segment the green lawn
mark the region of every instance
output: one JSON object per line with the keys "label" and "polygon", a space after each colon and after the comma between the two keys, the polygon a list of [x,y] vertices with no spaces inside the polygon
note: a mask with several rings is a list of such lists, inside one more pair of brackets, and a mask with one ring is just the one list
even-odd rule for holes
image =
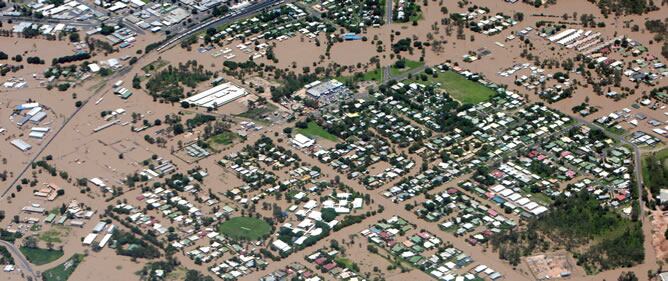
{"label": "green lawn", "polygon": [[63,263],[53,268],[43,272],[43,279],[46,281],[66,281],[70,277],[77,267],[84,259],[84,255],[80,254],[74,254],[70,259]]}
{"label": "green lawn", "polygon": [[269,235],[271,231],[271,227],[268,223],[263,220],[251,217],[235,217],[226,221],[219,225],[219,231],[224,234],[232,238],[238,239],[249,240],[258,240]]}
{"label": "green lawn", "polygon": [[43,249],[39,248],[35,248],[21,247],[20,250],[32,264],[37,265],[42,265],[47,264],[54,261],[63,256],[63,251]]}
{"label": "green lawn", "polygon": [[337,264],[338,265],[349,269],[350,270],[357,272],[359,270],[356,270],[354,264],[353,266],[353,261],[347,258],[343,257],[337,257],[336,256],[335,261]]}
{"label": "green lawn", "polygon": [[307,136],[314,137],[319,137],[332,141],[337,141],[337,137],[333,135],[328,132],[323,128],[313,121],[311,121],[307,123],[307,128],[297,128],[297,131],[302,134]]}
{"label": "green lawn", "polygon": [[425,64],[422,62],[409,60],[405,60],[405,67],[403,68],[398,68],[394,65],[393,64],[389,73],[393,76],[397,76],[409,71],[422,66]]}
{"label": "green lawn", "polygon": [[216,144],[223,145],[227,145],[232,144],[237,137],[238,137],[236,133],[227,131],[211,137],[210,140],[211,141]]}
{"label": "green lawn", "polygon": [[[469,80],[465,77],[453,71],[440,72],[436,78],[428,74],[428,82],[440,83],[440,87],[446,91],[453,98],[464,104],[477,104],[486,101],[495,94],[495,91],[477,82]],[[414,80],[416,81],[420,83],[420,81]]]}

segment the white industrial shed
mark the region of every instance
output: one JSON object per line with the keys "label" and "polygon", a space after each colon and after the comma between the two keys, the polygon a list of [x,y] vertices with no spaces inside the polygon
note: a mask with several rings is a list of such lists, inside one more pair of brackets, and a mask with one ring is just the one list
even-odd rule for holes
{"label": "white industrial shed", "polygon": [[193,105],[210,108],[216,108],[220,106],[224,105],[248,94],[246,90],[233,84],[228,82],[214,87],[210,89],[185,99],[181,102],[186,102],[191,105]]}

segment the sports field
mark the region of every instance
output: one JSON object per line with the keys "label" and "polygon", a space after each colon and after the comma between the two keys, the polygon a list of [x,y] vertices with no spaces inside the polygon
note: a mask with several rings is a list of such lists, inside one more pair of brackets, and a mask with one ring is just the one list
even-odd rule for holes
{"label": "sports field", "polygon": [[263,220],[255,218],[249,217],[235,217],[226,221],[219,225],[219,231],[229,237],[237,239],[248,240],[257,240],[268,235],[271,231],[271,227],[268,223]]}
{"label": "sports field", "polygon": [[438,77],[429,76],[428,82],[439,83],[441,88],[447,91],[450,96],[464,104],[477,104],[486,101],[496,93],[491,89],[477,82],[469,80],[465,77],[453,71],[445,71],[447,72],[438,73]]}

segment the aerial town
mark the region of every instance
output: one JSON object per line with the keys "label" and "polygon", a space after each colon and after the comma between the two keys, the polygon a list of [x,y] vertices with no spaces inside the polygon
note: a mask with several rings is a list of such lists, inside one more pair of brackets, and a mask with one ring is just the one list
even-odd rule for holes
{"label": "aerial town", "polygon": [[258,280],[265,281],[380,280],[509,281],[578,280],[589,281],[668,281],[668,0],[18,0],[0,0],[0,281],[175,281]]}

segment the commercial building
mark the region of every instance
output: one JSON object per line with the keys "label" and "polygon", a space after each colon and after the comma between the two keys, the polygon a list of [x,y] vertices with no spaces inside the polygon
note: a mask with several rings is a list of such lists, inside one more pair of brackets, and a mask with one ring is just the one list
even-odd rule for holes
{"label": "commercial building", "polygon": [[297,147],[301,149],[310,147],[314,145],[315,144],[315,140],[307,137],[301,134],[296,134],[294,138],[291,139],[291,143]]}
{"label": "commercial building", "polygon": [[15,139],[9,142],[20,150],[26,152],[24,151],[30,150],[32,146],[24,141],[20,139]]}
{"label": "commercial building", "polygon": [[340,82],[334,79],[324,82],[317,81],[306,86],[307,90],[307,94],[311,97],[315,99],[319,99],[330,96],[337,93],[338,91],[342,89],[344,85]]}
{"label": "commercial building", "polygon": [[240,87],[238,87],[229,82],[221,84],[210,89],[190,97],[183,100],[182,99],[182,103],[185,102],[191,105],[199,106],[209,108],[216,108],[226,104],[235,100],[248,94],[246,90]]}

